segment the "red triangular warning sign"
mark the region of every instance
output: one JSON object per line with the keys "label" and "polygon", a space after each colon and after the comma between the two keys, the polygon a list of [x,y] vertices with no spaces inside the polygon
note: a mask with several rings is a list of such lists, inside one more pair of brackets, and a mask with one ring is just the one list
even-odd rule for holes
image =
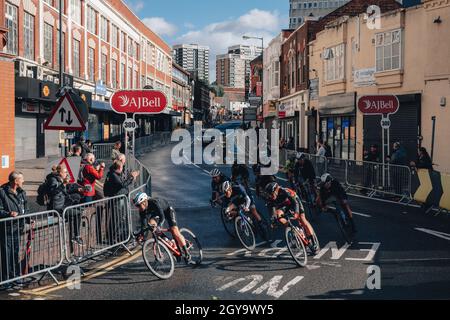
{"label": "red triangular warning sign", "polygon": [[53,130],[76,131],[85,131],[86,127],[69,93],[65,93],[58,101],[55,107],[50,115],[44,125],[44,130]]}
{"label": "red triangular warning sign", "polygon": [[59,166],[65,167],[67,169],[70,179],[69,183],[73,184],[74,183],[76,182],[76,179],[70,166],[66,158],[63,158],[59,164]]}

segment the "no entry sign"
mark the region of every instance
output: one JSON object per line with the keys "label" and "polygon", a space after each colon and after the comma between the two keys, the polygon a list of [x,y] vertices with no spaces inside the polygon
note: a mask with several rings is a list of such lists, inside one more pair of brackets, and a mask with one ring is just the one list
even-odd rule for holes
{"label": "no entry sign", "polygon": [[154,90],[122,90],[116,92],[111,98],[111,107],[116,113],[123,114],[157,114],[162,113],[167,106],[167,97],[163,92]]}
{"label": "no entry sign", "polygon": [[366,115],[378,115],[395,114],[399,109],[400,104],[397,96],[393,95],[366,95],[368,96],[363,96],[359,98],[358,103],[358,107],[361,112]]}

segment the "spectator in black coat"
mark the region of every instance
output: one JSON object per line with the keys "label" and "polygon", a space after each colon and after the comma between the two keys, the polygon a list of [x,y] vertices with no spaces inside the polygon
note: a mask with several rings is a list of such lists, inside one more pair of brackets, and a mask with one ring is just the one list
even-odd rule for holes
{"label": "spectator in black coat", "polygon": [[33,228],[35,223],[30,220],[15,220],[1,221],[10,218],[16,218],[25,215],[29,213],[28,204],[26,193],[23,189],[24,177],[22,173],[15,171],[9,174],[8,183],[0,187],[0,247],[1,267],[1,282],[15,278],[21,275],[19,250],[20,238],[25,229],[25,223],[31,223]]}
{"label": "spectator in black coat", "polygon": [[427,151],[427,149],[423,147],[419,148],[418,158],[416,162],[411,162],[410,166],[414,168],[421,169],[433,170],[433,166],[431,158]]}
{"label": "spectator in black coat", "polygon": [[104,184],[104,193],[106,197],[113,197],[119,195],[127,195],[129,191],[129,187],[134,181],[138,175],[137,172],[132,172],[127,176],[123,174],[124,166],[120,160],[116,160],[110,168],[110,170],[107,175],[106,180]]}
{"label": "spectator in black coat", "polygon": [[48,188],[49,199],[48,210],[55,210],[61,213],[66,207],[78,204],[81,202],[82,195],[83,191],[84,191],[82,187],[76,184],[69,184],[70,180],[67,169],[61,166],[57,166],[55,172],[53,172],[46,177],[46,181]]}

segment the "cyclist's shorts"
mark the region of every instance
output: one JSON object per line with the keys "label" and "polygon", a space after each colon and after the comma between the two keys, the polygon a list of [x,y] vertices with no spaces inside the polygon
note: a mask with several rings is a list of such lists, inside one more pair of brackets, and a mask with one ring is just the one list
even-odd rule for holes
{"label": "cyclist's shorts", "polygon": [[170,228],[177,227],[176,215],[175,210],[171,207],[168,208],[168,209],[164,211],[164,215],[166,220],[167,221]]}

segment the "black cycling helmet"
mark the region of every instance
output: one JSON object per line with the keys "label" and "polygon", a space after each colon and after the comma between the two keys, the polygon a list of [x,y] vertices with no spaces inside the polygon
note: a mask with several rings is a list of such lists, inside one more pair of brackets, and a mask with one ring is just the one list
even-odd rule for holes
{"label": "black cycling helmet", "polygon": [[273,183],[269,183],[265,188],[266,193],[269,194],[273,194],[279,186],[277,182],[271,182]]}
{"label": "black cycling helmet", "polygon": [[331,182],[335,179],[328,173],[326,173],[321,176],[321,184],[323,185],[329,182]]}

